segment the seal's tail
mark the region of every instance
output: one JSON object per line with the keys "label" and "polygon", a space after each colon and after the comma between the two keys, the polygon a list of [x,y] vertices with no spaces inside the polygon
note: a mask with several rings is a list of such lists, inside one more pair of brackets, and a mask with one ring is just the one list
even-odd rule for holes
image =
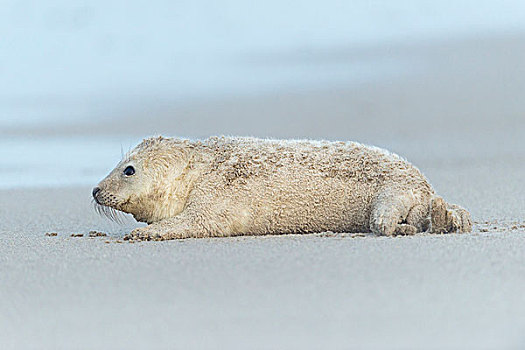
{"label": "seal's tail", "polygon": [[446,203],[441,196],[434,196],[431,201],[431,213],[430,211],[431,220],[430,233],[450,233],[455,232],[459,233],[470,232],[472,231],[472,223],[470,213],[463,208],[457,205]]}

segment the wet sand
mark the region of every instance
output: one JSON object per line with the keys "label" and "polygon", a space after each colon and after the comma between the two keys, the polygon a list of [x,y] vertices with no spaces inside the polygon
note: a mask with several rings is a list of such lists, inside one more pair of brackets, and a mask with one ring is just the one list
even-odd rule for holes
{"label": "wet sand", "polygon": [[[419,167],[446,200],[469,208],[476,223],[473,234],[451,235],[423,235],[393,238],[327,234],[189,240],[164,242],[116,243],[136,225],[131,219],[121,227],[97,216],[90,204],[90,187],[0,190],[0,344],[3,349],[18,348],[200,348],[313,348],[521,348],[525,343],[525,187],[522,182],[525,174],[525,37],[502,37],[385,48],[368,48],[357,51],[341,49],[315,59],[350,59],[356,55],[385,55],[412,61],[422,67],[420,74],[356,87],[335,87],[331,90],[209,100],[180,104],[160,100],[154,114],[138,110],[108,120],[104,127],[96,123],[35,130],[19,128],[4,131],[12,137],[30,134],[40,137],[93,134],[97,137],[128,138],[156,133],[202,137],[213,134],[349,139],[379,145],[401,154]],[[88,238],[91,229],[106,232],[108,237]],[[57,237],[47,237],[45,232],[57,232]],[[70,237],[74,233],[82,233],[85,237]]]}

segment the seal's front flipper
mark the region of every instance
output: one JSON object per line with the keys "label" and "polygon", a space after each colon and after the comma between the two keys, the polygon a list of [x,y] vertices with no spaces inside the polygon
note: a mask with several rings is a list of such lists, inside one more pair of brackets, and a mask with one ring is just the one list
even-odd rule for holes
{"label": "seal's front flipper", "polygon": [[194,219],[193,221],[188,218],[188,211],[173,218],[162,220],[144,227],[140,227],[135,229],[123,238],[126,240],[157,241],[191,238],[196,238],[209,237],[209,234],[204,230],[202,226],[196,224]]}
{"label": "seal's front flipper", "polygon": [[431,224],[430,233],[451,233],[458,232],[456,233],[472,232],[472,223],[470,215],[468,211],[461,207],[453,204],[448,204],[440,196],[433,196],[431,204]]}

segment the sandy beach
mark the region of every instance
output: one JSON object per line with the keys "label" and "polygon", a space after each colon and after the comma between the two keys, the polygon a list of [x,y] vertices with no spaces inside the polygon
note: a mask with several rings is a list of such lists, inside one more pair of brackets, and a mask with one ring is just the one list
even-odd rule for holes
{"label": "sandy beach", "polygon": [[[370,235],[328,234],[206,239],[162,242],[118,243],[136,224],[131,218],[120,226],[96,215],[91,203],[89,186],[8,189],[0,191],[0,340],[1,349],[42,348],[65,349],[170,349],[267,349],[271,348],[332,349],[418,349],[517,349],[525,346],[525,139],[525,36],[502,34],[498,36],[384,47],[338,48],[313,56],[276,57],[275,60],[349,60],[371,56],[393,58],[420,67],[420,73],[351,86],[306,90],[292,93],[272,92],[255,96],[240,96],[186,101],[144,100],[144,106],[114,115],[106,110],[106,118],[38,127],[21,125],[4,128],[3,136],[14,139],[30,136],[38,140],[67,136],[119,139],[123,143],[153,134],[198,138],[216,134],[248,135],[264,137],[354,140],[383,147],[400,154],[419,167],[442,196],[469,209],[476,223],[472,234],[428,235],[389,238]],[[90,230],[105,231],[109,237],[87,238]],[[46,237],[45,232],[58,232],[57,237]],[[69,237],[80,232],[85,237]]]}

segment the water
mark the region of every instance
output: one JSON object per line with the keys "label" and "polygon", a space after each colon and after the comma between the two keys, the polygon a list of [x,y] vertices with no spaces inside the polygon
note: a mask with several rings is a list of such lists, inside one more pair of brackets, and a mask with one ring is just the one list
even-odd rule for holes
{"label": "water", "polygon": [[0,184],[0,189],[23,187],[50,187],[85,185],[95,186],[121,159],[123,153],[129,150],[131,143],[124,145],[120,142],[109,138],[45,138],[41,139],[27,139],[23,140],[15,139],[0,141]]}
{"label": "water", "polygon": [[370,46],[391,43],[525,29],[525,2],[520,0],[492,1],[467,0],[449,1],[409,0],[379,1],[362,0],[290,1],[269,0],[256,2],[233,0],[216,1],[205,0],[153,1],[146,4],[136,1],[39,1],[3,0],[0,9],[0,95],[2,99],[45,98],[68,100],[81,97],[95,101],[112,96],[149,96],[154,95],[183,96],[275,88],[283,85],[288,89],[318,82],[327,83],[367,79],[379,75],[372,73],[379,68],[383,74],[408,67],[398,67],[402,63],[369,58],[348,62],[311,62],[306,54],[294,63],[286,62],[284,58],[300,53],[315,53],[364,45]]}
{"label": "water", "polygon": [[[93,178],[85,175],[90,172],[71,159],[81,153],[86,163],[107,155],[107,148],[115,145],[87,144],[70,137],[51,140],[22,137],[11,138],[1,131],[24,126],[53,125],[78,122],[90,118],[105,118],[122,109],[158,98],[178,100],[211,96],[264,93],[270,91],[291,91],[357,84],[375,79],[389,79],[416,73],[424,69],[417,61],[407,62],[391,57],[371,57],[328,60],[318,59],[338,50],[400,43],[525,30],[525,2],[520,0],[492,1],[461,0],[452,2],[446,1],[411,0],[375,1],[366,0],[286,1],[270,0],[255,2],[232,0],[217,1],[209,0],[153,1],[147,3],[135,1],[41,1],[3,0],[0,9],[0,136],[0,150],[11,150],[0,155],[0,182],[3,187],[91,183]],[[57,159],[52,155],[66,148],[73,151]],[[40,177],[32,176],[34,169],[39,169]]]}

